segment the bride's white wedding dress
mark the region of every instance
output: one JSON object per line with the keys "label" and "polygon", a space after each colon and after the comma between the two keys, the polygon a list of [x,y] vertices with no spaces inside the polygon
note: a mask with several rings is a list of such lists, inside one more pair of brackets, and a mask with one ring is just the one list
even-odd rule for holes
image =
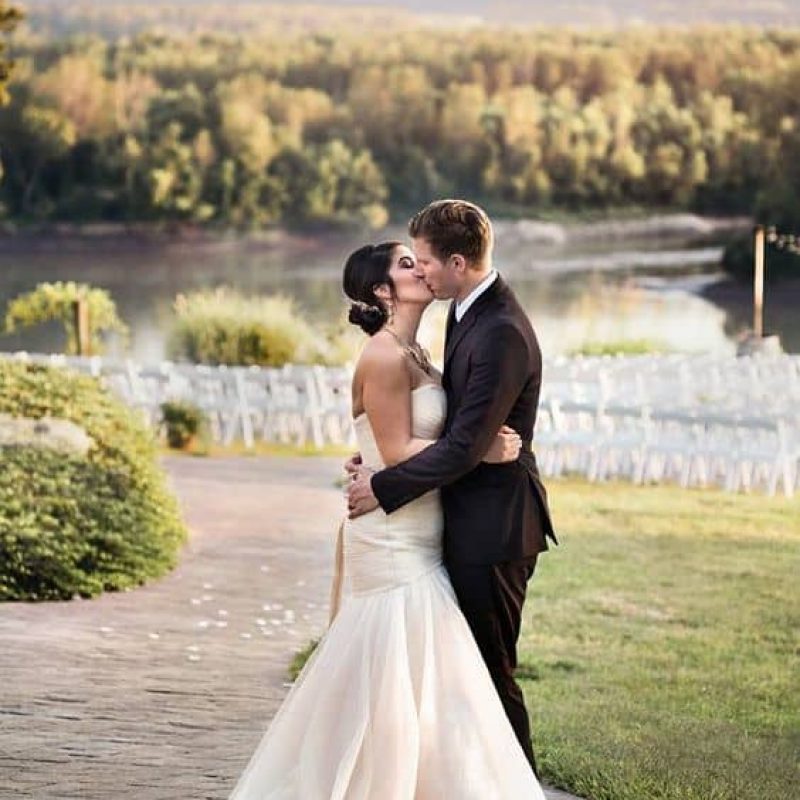
{"label": "bride's white wedding dress", "polygon": [[[231,796],[231,800],[545,800],[506,717],[474,639],[460,611],[440,556],[443,519],[438,492],[431,492],[388,516],[380,509],[344,524],[344,575],[349,588],[335,620],[306,665],[260,743]],[[445,394],[438,385],[426,384],[413,391],[413,424],[415,437],[433,439],[440,435],[446,412]],[[355,420],[358,443],[365,465],[378,469],[383,466],[366,414]]]}

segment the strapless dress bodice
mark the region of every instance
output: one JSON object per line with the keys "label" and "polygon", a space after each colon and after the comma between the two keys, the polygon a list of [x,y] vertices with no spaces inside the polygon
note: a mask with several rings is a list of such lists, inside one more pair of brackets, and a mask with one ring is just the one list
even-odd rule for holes
{"label": "strapless dress bodice", "polygon": [[[434,490],[411,502],[389,515],[379,508],[370,513],[346,522],[344,530],[344,552],[345,576],[351,592],[355,595],[388,590],[407,584],[441,564],[442,552],[443,516],[438,489]],[[440,436],[446,416],[446,398],[444,390],[437,384],[427,383],[412,391],[412,430],[415,438],[436,439]],[[356,436],[364,465],[376,471],[385,468],[367,416],[362,414],[354,420]]]}

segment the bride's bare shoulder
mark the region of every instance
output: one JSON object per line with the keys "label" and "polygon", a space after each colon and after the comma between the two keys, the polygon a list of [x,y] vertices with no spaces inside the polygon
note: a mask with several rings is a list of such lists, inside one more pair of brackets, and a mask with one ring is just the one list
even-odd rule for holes
{"label": "bride's bare shoulder", "polygon": [[393,376],[401,377],[407,375],[407,370],[403,353],[391,337],[377,333],[368,340],[363,349],[356,364],[355,373],[361,380],[387,379]]}
{"label": "bride's bare shoulder", "polygon": [[410,377],[402,352],[390,337],[376,334],[365,345],[355,366],[352,388],[352,402],[355,415],[365,411],[365,396],[385,398],[400,395],[410,390]]}

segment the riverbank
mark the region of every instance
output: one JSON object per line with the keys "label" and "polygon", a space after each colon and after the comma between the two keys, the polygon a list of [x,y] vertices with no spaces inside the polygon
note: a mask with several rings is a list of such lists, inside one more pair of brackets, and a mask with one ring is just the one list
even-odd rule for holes
{"label": "riverbank", "polygon": [[[61,223],[26,225],[5,224],[0,230],[0,253],[25,252],[60,252],[64,248],[124,246],[133,249],[194,248],[208,251],[234,249],[255,250],[280,246],[311,246],[319,238],[349,240],[362,233],[365,239],[405,236],[405,219],[396,219],[383,229],[376,231],[355,227],[323,225],[295,228],[275,227],[250,232],[177,223]],[[620,242],[653,239],[714,239],[748,229],[753,223],[748,217],[708,217],[685,213],[666,213],[631,217],[610,215],[604,218],[564,214],[557,218],[521,219],[496,216],[494,223],[497,238],[511,237],[527,244],[550,244]]]}
{"label": "riverbank", "polygon": [[579,218],[548,221],[536,220],[509,220],[499,219],[495,224],[496,236],[515,235],[524,241],[547,244],[586,243],[638,241],[650,239],[691,239],[704,240],[727,236],[751,228],[753,223],[749,217],[707,217],[686,213],[672,213],[643,216],[639,218],[614,218],[584,220]]}
{"label": "riverbank", "polygon": [[202,227],[190,225],[130,224],[114,223],[40,225],[11,228],[7,226],[0,231],[0,253],[37,253],[77,251],[89,248],[104,250],[123,247],[127,250],[158,251],[177,249],[196,249],[210,252],[237,249],[256,249],[291,245],[311,245],[322,235],[327,238],[353,234],[341,229],[325,230],[311,229],[300,231],[278,228],[247,232]]}
{"label": "riverbank", "polygon": [[[800,276],[796,279],[785,281],[766,287],[764,301],[764,318],[765,334],[780,333],[781,344],[785,352],[800,352]],[[697,294],[725,311],[726,317],[724,328],[730,336],[737,337],[752,329],[753,321],[753,290],[751,285],[730,279],[725,279],[698,287]]]}

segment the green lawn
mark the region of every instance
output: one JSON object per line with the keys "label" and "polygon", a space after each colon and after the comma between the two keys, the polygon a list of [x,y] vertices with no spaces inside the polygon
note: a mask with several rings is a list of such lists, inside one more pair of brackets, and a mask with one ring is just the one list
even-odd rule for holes
{"label": "green lawn", "polygon": [[796,800],[800,795],[800,638],[800,500],[623,485],[595,485],[551,481],[551,503],[562,545],[541,557],[530,590],[521,642],[520,677],[531,713],[537,754],[547,780],[592,800]]}

